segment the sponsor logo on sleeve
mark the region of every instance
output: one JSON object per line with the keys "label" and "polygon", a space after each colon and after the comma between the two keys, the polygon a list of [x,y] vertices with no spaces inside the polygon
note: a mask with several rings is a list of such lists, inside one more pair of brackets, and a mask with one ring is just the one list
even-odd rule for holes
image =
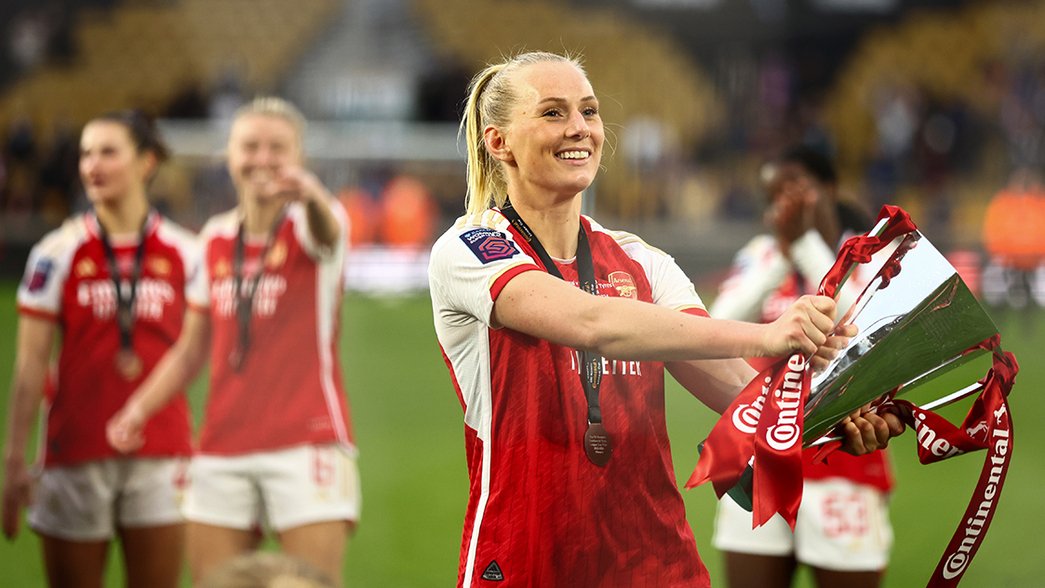
{"label": "sponsor logo on sleeve", "polygon": [[518,247],[503,233],[492,229],[480,228],[471,230],[460,235],[461,239],[483,264],[510,258],[520,253]]}
{"label": "sponsor logo on sleeve", "polygon": [[54,265],[53,261],[48,258],[41,258],[36,264],[26,278],[26,287],[29,292],[38,292],[42,290],[46,287],[52,273]]}

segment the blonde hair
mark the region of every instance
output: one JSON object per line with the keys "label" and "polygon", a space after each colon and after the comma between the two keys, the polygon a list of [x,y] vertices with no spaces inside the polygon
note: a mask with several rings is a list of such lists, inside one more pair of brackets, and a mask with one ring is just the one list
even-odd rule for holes
{"label": "blonde hair", "polygon": [[258,96],[238,108],[234,113],[233,122],[247,115],[262,115],[278,117],[283,119],[290,123],[296,132],[299,142],[303,142],[307,123],[305,118],[298,108],[285,99],[273,96]]}
{"label": "blonde hair", "polygon": [[466,209],[469,214],[481,213],[492,206],[502,206],[506,199],[507,184],[500,163],[487,152],[484,139],[484,128],[489,125],[503,128],[509,125],[513,106],[517,99],[512,74],[527,66],[545,62],[569,63],[587,75],[578,57],[547,52],[526,52],[511,57],[500,63],[488,65],[474,77],[469,85],[466,104],[459,131],[464,133],[467,152],[467,192]]}

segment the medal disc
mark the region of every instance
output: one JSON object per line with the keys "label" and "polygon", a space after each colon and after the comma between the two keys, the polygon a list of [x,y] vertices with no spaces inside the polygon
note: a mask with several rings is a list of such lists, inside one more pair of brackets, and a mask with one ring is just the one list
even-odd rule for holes
{"label": "medal disc", "polygon": [[588,458],[593,464],[601,467],[607,465],[612,453],[612,449],[609,436],[601,423],[589,423],[584,438],[585,451]]}
{"label": "medal disc", "polygon": [[122,377],[128,381],[137,379],[141,375],[143,367],[142,361],[132,349],[120,349],[117,353],[115,359],[116,368]]}

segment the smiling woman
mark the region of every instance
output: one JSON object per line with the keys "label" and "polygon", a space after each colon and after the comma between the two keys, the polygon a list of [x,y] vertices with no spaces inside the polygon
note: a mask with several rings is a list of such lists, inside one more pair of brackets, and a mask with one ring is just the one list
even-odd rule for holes
{"label": "smiling woman", "polygon": [[[92,210],[74,216],[34,246],[18,296],[19,319],[15,368],[10,397],[3,495],[3,531],[9,539],[18,533],[22,509],[28,506],[28,523],[41,538],[48,581],[52,586],[101,585],[109,544],[119,536],[128,586],[176,587],[182,558],[184,527],[177,503],[190,443],[188,408],[181,396],[146,422],[155,435],[132,456],[122,456],[105,443],[105,423],[139,383],[149,375],[182,329],[188,278],[195,273],[198,258],[192,235],[152,210],[146,195],[148,182],[167,152],[152,122],[138,112],[122,111],[101,115],[88,122],[81,135],[79,170]],[[25,459],[32,424],[42,404],[46,404],[46,440],[40,450],[42,470],[34,480]],[[60,354],[52,366],[51,351],[54,339],[60,340]]]}
{"label": "smiling woman", "polygon": [[[740,357],[775,356],[798,350],[828,357],[843,337],[828,337],[835,303],[824,297],[803,297],[775,323],[763,325],[709,319],[693,285],[669,256],[630,234],[608,230],[580,212],[583,195],[598,171],[605,137],[595,92],[578,60],[550,53],[525,53],[483,70],[473,79],[462,125],[469,150],[467,212],[437,241],[432,252],[429,274],[436,332],[464,409],[470,488],[459,568],[460,586],[484,585],[485,581],[508,581],[513,585],[568,586],[709,586],[709,579],[697,552],[672,469],[664,412],[664,366],[703,403],[720,412],[755,374]],[[859,419],[846,444],[854,452],[871,451],[889,439],[890,424],[873,415]]]}

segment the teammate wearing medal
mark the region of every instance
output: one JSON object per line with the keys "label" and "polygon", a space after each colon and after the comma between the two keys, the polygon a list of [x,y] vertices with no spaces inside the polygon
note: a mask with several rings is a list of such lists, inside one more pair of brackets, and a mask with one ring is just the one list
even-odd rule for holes
{"label": "teammate wearing medal", "polygon": [[[735,587],[760,586],[769,588],[790,586],[799,562],[811,566],[818,587],[874,587],[880,584],[892,541],[887,502],[893,481],[885,451],[855,457],[841,452],[832,455],[827,463],[812,464],[816,449],[805,450],[803,498],[794,533],[779,515],[757,529],[751,529],[751,514],[725,495],[719,503],[713,544],[725,554],[728,584]],[[862,211],[838,199],[836,171],[828,158],[807,147],[794,147],[763,168],[763,179],[770,200],[765,222],[772,232],[754,237],[737,255],[736,263],[709,312],[716,318],[771,322],[800,296],[814,291],[835,260],[836,245],[871,228],[871,222]],[[843,310],[852,303],[871,277],[861,273],[859,266],[840,293],[839,308]]]}
{"label": "teammate wearing medal", "polygon": [[[179,336],[186,307],[186,284],[199,265],[194,236],[151,210],[146,195],[148,182],[167,152],[152,122],[136,111],[105,114],[88,122],[81,135],[80,176],[92,210],[72,217],[34,246],[18,294],[19,322],[15,368],[11,390],[5,456],[3,530],[9,540],[17,535],[22,507],[29,506],[28,523],[41,537],[48,582],[53,586],[101,586],[110,541],[119,536],[128,586],[176,587],[184,552],[184,526],[179,507],[185,465],[190,451],[190,424],[184,395],[151,416],[144,426],[149,440],[129,456],[121,456],[106,443],[105,425]],[[25,461],[29,435],[41,402],[47,406],[46,431],[40,451],[41,472],[32,475]],[[59,356],[52,365],[51,352],[56,335],[60,338]]]}
{"label": "teammate wearing medal", "polygon": [[[464,412],[466,449],[470,483],[458,575],[459,586],[709,586],[709,579],[698,555],[673,472],[664,416],[663,371],[665,366],[699,399],[720,413],[755,373],[740,357],[818,352],[817,362],[825,362],[852,332],[828,338],[835,303],[824,297],[804,297],[770,325],[710,320],[692,285],[671,258],[630,234],[608,230],[580,213],[582,193],[596,177],[605,137],[597,99],[582,67],[572,58],[541,52],[522,54],[484,69],[473,79],[462,125],[468,146],[468,210],[434,245],[429,272],[436,333]],[[893,416],[854,415],[844,428],[848,450],[858,453],[876,450],[903,428]]]}
{"label": "teammate wearing medal", "polygon": [[143,441],[142,422],[168,403],[198,372],[210,354],[209,396],[197,454],[192,461],[185,511],[188,524],[189,567],[197,583],[218,565],[258,546],[263,526],[274,532],[284,551],[315,566],[333,578],[340,578],[347,536],[359,514],[359,483],[337,350],[341,294],[339,278],[345,251],[346,214],[314,175],[302,167],[304,120],[295,107],[278,98],[262,97],[243,106],[234,119],[228,143],[228,168],[238,194],[238,208],[211,218],[200,233],[203,263],[199,278],[190,285],[189,308],[182,337],[162,361],[156,372],[139,388],[109,425],[109,440],[118,450],[131,451]]}

